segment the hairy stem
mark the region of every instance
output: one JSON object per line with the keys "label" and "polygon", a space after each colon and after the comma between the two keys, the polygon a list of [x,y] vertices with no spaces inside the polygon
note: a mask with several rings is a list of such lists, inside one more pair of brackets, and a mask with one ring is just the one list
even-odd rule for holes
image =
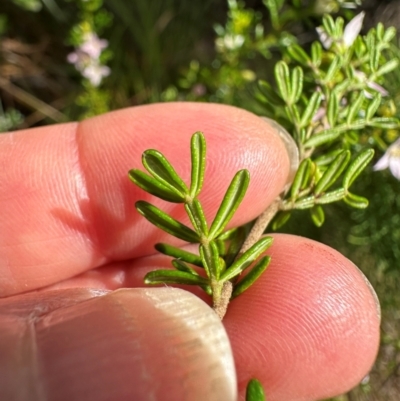
{"label": "hairy stem", "polygon": [[243,244],[239,252],[238,257],[242,255],[245,252],[260,239],[268,225],[279,210],[280,206],[282,202],[282,199],[279,195],[271,204],[256,220],[249,234]]}
{"label": "hairy stem", "polygon": [[[282,201],[281,197],[277,197],[267,209],[258,217],[249,234],[243,244],[239,252],[238,257],[248,250],[248,249],[260,239],[268,225],[279,210]],[[226,313],[229,304],[233,289],[233,284],[230,280],[223,283],[222,289],[217,288],[218,284],[212,285],[213,289],[213,309],[218,316],[222,320]]]}
{"label": "hairy stem", "polygon": [[229,304],[233,289],[233,285],[231,281],[227,281],[223,283],[223,284],[220,295],[219,297],[213,297],[213,309],[220,319],[222,320],[226,313]]}

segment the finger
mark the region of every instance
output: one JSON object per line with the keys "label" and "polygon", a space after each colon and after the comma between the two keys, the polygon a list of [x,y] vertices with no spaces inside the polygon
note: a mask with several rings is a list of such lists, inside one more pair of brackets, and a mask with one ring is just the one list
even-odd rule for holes
{"label": "finger", "polygon": [[[232,224],[241,224],[257,216],[281,190],[288,175],[289,161],[284,146],[272,126],[250,113],[236,108],[220,105],[180,103],[174,104],[169,103],[132,108],[111,113],[85,121],[79,124],[73,123],[6,134],[0,136],[0,206],[2,213],[0,272],[1,281],[0,297],[42,287],[116,260],[124,260],[152,253],[154,243],[171,237],[156,230],[136,212],[133,205],[136,199],[152,199],[128,181],[127,173],[130,168],[140,168],[141,153],[146,149],[155,147],[164,153],[187,182],[190,174],[189,142],[191,134],[199,129],[205,132],[208,146],[207,170],[202,200],[208,220],[213,217],[231,178],[238,169],[248,168],[252,178],[248,192]],[[155,202],[176,217],[183,217],[182,206]]]}
{"label": "finger", "polygon": [[285,235],[274,235],[274,243],[268,252],[272,257],[271,265],[256,283],[243,294],[231,302],[224,323],[230,337],[238,372],[238,378],[242,400],[244,400],[244,387],[250,378],[257,377],[265,386],[269,401],[282,400],[297,400],[310,401],[328,398],[346,392],[359,383],[368,372],[374,362],[379,344],[379,305],[375,294],[363,275],[350,261],[336,251],[326,246],[304,238]]}
{"label": "finger", "polygon": [[[294,400],[311,401],[328,398],[345,392],[357,384],[367,374],[373,363],[379,346],[379,307],[373,291],[360,271],[347,259],[336,251],[324,245],[304,238],[280,234],[274,236],[273,246],[266,252],[272,256],[271,265],[256,283],[230,304],[224,322],[233,348],[242,400],[247,382],[254,377],[260,379],[265,386],[269,401]],[[69,282],[61,283],[60,286],[81,285],[98,285],[106,288],[114,285],[143,286],[143,278],[146,273],[157,268],[171,267],[169,258],[159,255],[153,255],[130,262],[103,268],[103,273],[87,273]],[[210,304],[210,299],[194,287],[188,288]]]}
{"label": "finger", "polygon": [[228,338],[219,319],[209,307],[188,292],[174,289],[134,289],[99,295],[93,291],[75,290],[44,293],[44,297],[33,294],[0,300],[0,325],[2,332],[0,339],[0,353],[2,360],[0,367],[0,400],[27,400],[32,401],[43,399],[50,401],[93,400],[124,401],[174,401],[236,401],[237,393],[234,365]]}

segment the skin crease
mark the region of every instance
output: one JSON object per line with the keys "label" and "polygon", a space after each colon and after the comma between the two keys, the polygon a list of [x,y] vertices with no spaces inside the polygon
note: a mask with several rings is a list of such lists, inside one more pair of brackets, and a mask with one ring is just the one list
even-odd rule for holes
{"label": "skin crease", "polygon": [[[24,330],[46,334],[51,321],[68,322],[61,333],[69,333],[66,338],[84,338],[92,335],[90,315],[100,325],[96,332],[108,332],[108,338],[121,337],[122,344],[112,345],[105,340],[92,349],[90,340],[86,345],[91,352],[87,360],[71,359],[68,372],[87,363],[87,369],[69,380],[87,382],[95,374],[98,383],[125,389],[129,394],[130,378],[120,371],[118,384],[104,381],[110,374],[106,367],[97,369],[102,358],[110,358],[110,364],[123,357],[129,340],[124,330],[132,321],[134,313],[126,291],[111,293],[107,291],[127,287],[142,287],[143,275],[156,267],[169,266],[169,258],[154,254],[153,243],[164,242],[179,245],[183,243],[153,227],[134,211],[134,201],[141,199],[150,201],[180,220],[186,221],[181,207],[155,199],[134,186],[127,178],[128,169],[140,167],[141,154],[145,149],[155,148],[165,154],[187,183],[190,177],[189,141],[192,133],[201,129],[205,134],[208,148],[205,184],[201,197],[207,218],[211,221],[233,174],[241,168],[249,169],[251,176],[250,186],[243,202],[231,223],[231,227],[250,221],[263,211],[284,187],[289,171],[289,162],[284,146],[268,124],[250,113],[229,106],[195,103],[168,103],[121,110],[85,121],[0,135],[0,207],[2,211],[0,239],[0,329],[7,326],[9,337],[3,335],[0,345],[0,359],[6,356],[10,364],[7,368],[17,378],[22,389],[27,380],[39,397],[57,377],[56,368],[40,371],[59,347],[51,335],[39,336],[41,347],[32,346],[39,361],[36,381],[19,375],[13,350],[25,349],[24,337],[16,334]],[[379,345],[379,320],[377,304],[361,273],[349,260],[327,246],[303,238],[275,233],[273,246],[266,253],[273,256],[270,267],[253,287],[232,302],[223,323],[230,339],[236,364],[240,400],[244,400],[244,388],[250,378],[257,377],[265,386],[269,401],[312,401],[344,392],[358,383],[372,366]],[[116,320],[106,311],[113,310],[115,304],[124,309]],[[162,371],[155,369],[154,380],[162,380]],[[151,308],[143,306],[148,311],[145,319],[152,321]],[[22,352],[24,359],[36,361],[31,354]],[[85,393],[85,400],[97,399],[95,395]]]}

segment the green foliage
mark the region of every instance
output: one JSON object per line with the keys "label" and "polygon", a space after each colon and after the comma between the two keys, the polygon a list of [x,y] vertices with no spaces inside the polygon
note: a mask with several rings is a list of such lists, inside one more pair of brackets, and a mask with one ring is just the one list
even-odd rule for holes
{"label": "green foliage", "polygon": [[42,6],[42,4],[41,0],[12,0],[14,4],[28,11],[36,12],[41,10]]}
{"label": "green foliage", "polygon": [[[366,148],[366,137],[370,137],[369,144],[378,146],[378,141],[374,141],[375,129],[387,130],[400,128],[400,120],[391,116],[379,116],[379,111],[385,103],[382,96],[387,94],[386,90],[379,85],[387,74],[399,65],[399,59],[388,60],[383,52],[389,48],[396,31],[392,28],[385,29],[381,23],[363,38],[357,35],[361,27],[362,13],[345,27],[342,18],[333,19],[330,15],[324,16],[322,27],[318,30],[325,49],[318,42],[312,43],[310,55],[295,43],[287,49],[287,59],[291,61],[292,69],[286,61],[279,61],[275,67],[276,91],[269,82],[261,81],[258,99],[266,105],[270,116],[277,120],[291,132],[298,146],[301,162],[291,187],[287,193],[280,208],[280,212],[273,223],[273,228],[277,229],[288,221],[292,209],[310,209],[312,221],[319,227],[325,222],[323,205],[342,200],[352,207],[365,208],[369,204],[366,199],[350,192],[349,188],[373,158],[374,150]],[[353,151],[357,155],[350,161]]]}
{"label": "green foliage", "polygon": [[[148,284],[157,284],[164,283],[197,285],[213,297],[214,306],[220,302],[224,284],[229,281],[233,284],[233,296],[238,296],[251,286],[268,266],[270,258],[266,256],[256,262],[259,257],[268,249],[272,242],[270,237],[261,238],[245,252],[238,254],[239,243],[234,240],[239,237],[237,231],[224,231],[244,197],[249,183],[249,174],[247,170],[241,170],[235,174],[226,192],[214,219],[210,225],[206,221],[201,203],[198,199],[202,186],[205,168],[206,142],[202,132],[196,132],[191,139],[191,152],[192,170],[190,187],[189,189],[163,154],[155,150],[147,150],[143,153],[142,162],[149,175],[135,168],[129,172],[129,177],[137,186],[159,198],[176,203],[182,203],[192,224],[192,229],[181,223],[158,208],[144,201],[137,201],[136,209],[150,222],[171,235],[188,242],[199,243],[199,256],[166,244],[157,244],[156,249],[165,254],[173,257],[172,266],[177,270],[157,270],[147,274],[144,281]],[[254,264],[245,278],[237,282],[241,274]],[[235,256],[232,261],[232,244],[236,244]],[[197,270],[198,266],[204,270]]]}
{"label": "green foliage", "polygon": [[22,115],[18,110],[12,109],[4,111],[0,102],[0,133],[12,130],[18,128],[18,126],[22,123],[24,119]]}
{"label": "green foliage", "polygon": [[265,394],[261,384],[258,380],[254,379],[250,380],[247,386],[246,393],[246,401],[266,401]]}

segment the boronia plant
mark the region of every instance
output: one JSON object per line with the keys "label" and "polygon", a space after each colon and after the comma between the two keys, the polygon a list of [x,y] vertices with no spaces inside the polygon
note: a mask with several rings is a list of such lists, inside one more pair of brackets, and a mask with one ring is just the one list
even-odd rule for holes
{"label": "boronia plant", "polygon": [[[158,251],[174,258],[171,262],[174,270],[162,269],[151,271],[144,278],[145,284],[182,284],[198,286],[212,297],[214,310],[222,320],[231,299],[241,294],[253,284],[267,268],[271,259],[269,256],[261,256],[272,243],[272,238],[267,236],[258,239],[250,247],[243,244],[246,235],[245,228],[226,230],[227,225],[235,213],[246,193],[250,178],[248,170],[244,169],[237,172],[231,182],[212,223],[208,224],[198,197],[202,189],[206,163],[206,142],[203,133],[195,132],[191,139],[191,182],[189,188],[162,153],[152,149],[146,150],[142,156],[142,162],[149,175],[137,169],[129,170],[129,177],[138,186],[147,192],[168,202],[182,203],[191,222],[192,228],[185,225],[150,203],[143,201],[136,202],[136,208],[148,221],[168,233],[187,242],[199,244],[199,254],[195,254],[164,243],[159,243],[154,246]],[[259,381],[253,378],[248,384],[246,392],[246,401],[265,401],[265,393]],[[246,269],[250,270],[243,279],[239,277]]]}
{"label": "boronia plant", "polygon": [[[230,183],[214,219],[211,224],[206,221],[202,205],[198,198],[202,188],[206,163],[206,143],[203,133],[197,132],[191,137],[191,186],[186,185],[166,158],[159,151],[151,149],[144,152],[142,158],[143,165],[149,174],[136,169],[129,171],[129,177],[134,183],[149,193],[169,202],[182,203],[192,225],[191,229],[147,201],[138,201],[135,206],[139,213],[153,224],[170,234],[189,243],[199,243],[199,255],[162,243],[154,245],[158,251],[174,258],[171,263],[175,270],[155,270],[145,275],[145,284],[186,284],[198,286],[211,296],[213,301],[213,308],[221,319],[225,315],[230,299],[239,295],[249,288],[266,269],[270,261],[270,256],[261,256],[273,242],[271,237],[260,238],[246,250],[241,248],[245,234],[244,229],[225,230],[227,225],[242,201],[248,187],[250,178],[248,170],[244,169],[237,172]],[[250,270],[243,279],[239,277],[246,269]]]}

